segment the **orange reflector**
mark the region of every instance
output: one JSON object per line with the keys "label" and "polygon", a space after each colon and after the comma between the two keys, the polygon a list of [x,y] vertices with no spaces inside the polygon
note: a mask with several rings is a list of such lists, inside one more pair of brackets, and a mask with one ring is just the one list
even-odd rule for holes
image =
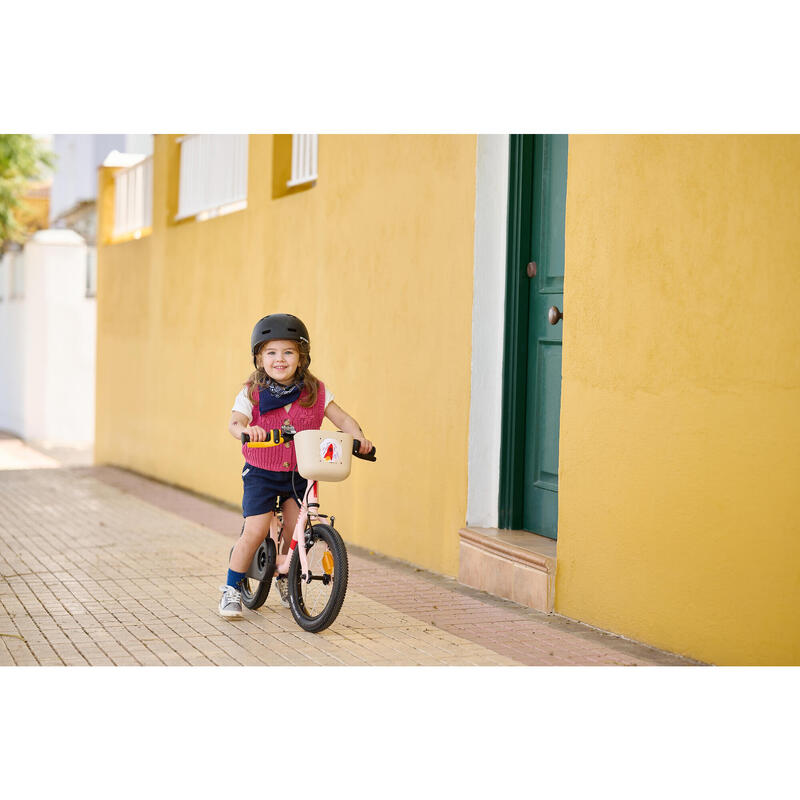
{"label": "orange reflector", "polygon": [[334,561],[332,555],[330,551],[326,551],[322,558],[322,565],[324,570],[326,574],[331,575],[333,571],[334,567]]}

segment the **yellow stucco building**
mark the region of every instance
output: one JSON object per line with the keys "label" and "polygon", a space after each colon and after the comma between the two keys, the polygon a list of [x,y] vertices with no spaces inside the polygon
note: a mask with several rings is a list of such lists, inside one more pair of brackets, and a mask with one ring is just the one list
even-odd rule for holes
{"label": "yellow stucco building", "polygon": [[239,504],[241,452],[226,430],[233,398],[250,371],[249,336],[253,323],[266,312],[287,311],[302,317],[311,332],[313,368],[378,446],[378,464],[356,463],[347,482],[324,486],[323,502],[336,510],[346,540],[525,602],[691,657],[718,664],[795,664],[800,662],[800,515],[794,502],[800,473],[800,331],[794,310],[800,303],[800,136],[314,136],[314,178],[303,183],[297,138],[266,135],[245,137],[231,163],[246,187],[206,214],[187,200],[192,174],[187,139],[159,134],[152,159],[152,224],[135,236],[114,237],[114,169],[100,171],[96,461],[119,465],[233,504]]}

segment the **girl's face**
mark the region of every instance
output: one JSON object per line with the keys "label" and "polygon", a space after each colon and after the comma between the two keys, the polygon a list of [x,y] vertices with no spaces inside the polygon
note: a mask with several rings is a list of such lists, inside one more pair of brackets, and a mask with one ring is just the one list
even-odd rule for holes
{"label": "girl's face", "polygon": [[279,383],[289,385],[294,379],[299,363],[300,355],[297,343],[289,340],[277,340],[264,343],[258,354],[258,359],[268,376]]}

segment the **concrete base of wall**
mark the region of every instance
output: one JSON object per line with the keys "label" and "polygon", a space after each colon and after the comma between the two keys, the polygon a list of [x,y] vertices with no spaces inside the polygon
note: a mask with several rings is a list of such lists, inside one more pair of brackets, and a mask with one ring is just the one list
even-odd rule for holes
{"label": "concrete base of wall", "polygon": [[462,583],[537,610],[549,613],[553,611],[556,567],[556,541],[527,532],[470,527],[459,530],[459,569],[458,580]]}

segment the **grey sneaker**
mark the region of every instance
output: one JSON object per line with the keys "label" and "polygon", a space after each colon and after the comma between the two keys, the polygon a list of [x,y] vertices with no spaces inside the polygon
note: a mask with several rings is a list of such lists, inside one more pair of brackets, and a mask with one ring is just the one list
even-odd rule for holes
{"label": "grey sneaker", "polygon": [[222,594],[219,605],[219,612],[222,617],[233,619],[243,617],[243,611],[240,592],[232,586],[226,585],[219,588]]}
{"label": "grey sneaker", "polygon": [[290,606],[288,590],[288,580],[287,576],[279,576],[274,580],[280,596],[280,601],[283,606],[288,608]]}

